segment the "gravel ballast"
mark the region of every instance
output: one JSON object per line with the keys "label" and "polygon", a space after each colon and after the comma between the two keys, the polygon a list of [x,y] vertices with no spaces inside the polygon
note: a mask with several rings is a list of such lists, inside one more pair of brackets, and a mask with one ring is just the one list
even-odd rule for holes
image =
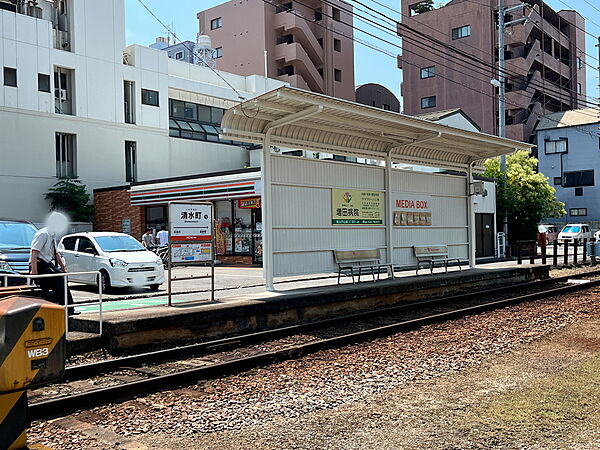
{"label": "gravel ballast", "polygon": [[[56,448],[243,448],[350,448],[346,433],[353,432],[335,420],[357,411],[371,403],[384,404],[387,397],[468,373],[497,358],[505,357],[519,351],[527,344],[563,329],[569,325],[599,317],[600,290],[596,288],[585,292],[517,306],[423,328],[367,343],[321,352],[296,360],[276,364],[239,375],[203,382],[179,390],[157,393],[119,404],[101,407],[49,423],[35,423],[30,433],[30,442],[40,443]],[[368,446],[392,417],[419,429],[418,414],[400,403],[356,422],[361,425],[356,442]],[[440,409],[444,411],[443,400],[448,392],[444,391],[439,394]],[[468,397],[468,391],[456,391],[455,395]],[[442,438],[450,443],[457,437],[453,435]],[[386,448],[385,441],[379,441],[380,448]],[[407,448],[419,448],[406,441]],[[435,403],[437,397],[428,398]]]}

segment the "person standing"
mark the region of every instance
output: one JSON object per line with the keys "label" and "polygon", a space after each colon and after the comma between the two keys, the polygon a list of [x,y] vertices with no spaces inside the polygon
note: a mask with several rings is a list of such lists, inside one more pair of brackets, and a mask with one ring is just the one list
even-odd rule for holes
{"label": "person standing", "polygon": [[166,227],[162,226],[160,231],[157,233],[157,237],[159,241],[159,245],[162,246],[167,246],[169,241],[169,234],[167,230],[166,232]]}
{"label": "person standing", "polygon": [[[37,231],[33,238],[31,245],[30,258],[29,262],[31,275],[41,275],[61,273],[66,273],[67,269],[61,256],[57,250],[56,236],[65,233],[68,227],[68,220],[64,215],[54,212],[49,217],[45,227]],[[68,305],[73,305],[73,298],[67,283],[65,292],[65,282],[64,277],[58,277],[40,278],[34,281],[42,288],[46,300],[65,306],[65,293]],[[80,314],[73,308],[69,308],[68,315],[73,315]]]}
{"label": "person standing", "polygon": [[151,250],[155,247],[156,247],[155,240],[151,229],[148,229],[142,236],[142,244],[146,249]]}

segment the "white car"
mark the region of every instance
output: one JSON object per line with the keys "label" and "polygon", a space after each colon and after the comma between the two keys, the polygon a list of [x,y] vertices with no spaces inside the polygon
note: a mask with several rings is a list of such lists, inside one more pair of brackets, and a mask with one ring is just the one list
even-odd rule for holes
{"label": "white car", "polygon": [[[87,232],[67,235],[62,238],[58,248],[59,252],[63,255],[68,272],[100,271],[103,291],[108,290],[112,287],[139,287],[148,286],[155,291],[165,280],[163,261],[154,253],[149,251],[139,242],[127,234],[111,232]],[[97,285],[97,275],[74,275],[69,277],[69,281],[87,284]]]}
{"label": "white car", "polygon": [[588,224],[566,224],[560,232],[558,236],[558,241],[568,242],[575,241],[579,243],[584,239],[588,239],[592,238],[592,235],[590,227]]}

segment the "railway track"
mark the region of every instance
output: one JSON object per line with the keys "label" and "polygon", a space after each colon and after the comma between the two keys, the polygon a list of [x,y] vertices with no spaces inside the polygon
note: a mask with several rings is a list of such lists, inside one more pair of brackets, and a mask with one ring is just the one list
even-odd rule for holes
{"label": "railway track", "polygon": [[[459,295],[409,303],[402,305],[233,337],[81,365],[68,367],[65,374],[65,380],[71,383],[100,375],[115,384],[78,392],[72,392],[46,399],[47,394],[35,391],[29,408],[31,420],[44,419],[61,415],[77,410],[108,403],[167,388],[173,388],[203,379],[213,378],[298,357],[321,350],[339,347],[418,328],[422,326],[467,316],[528,301],[532,301],[600,286],[600,278],[580,284],[567,284],[567,280],[600,277],[600,271],[585,273]],[[42,388],[55,393],[61,383]],[[161,367],[160,363],[182,359],[192,360],[175,362]],[[493,296],[493,301],[480,301]],[[300,342],[289,343],[291,337]],[[266,349],[259,344],[269,342]]]}

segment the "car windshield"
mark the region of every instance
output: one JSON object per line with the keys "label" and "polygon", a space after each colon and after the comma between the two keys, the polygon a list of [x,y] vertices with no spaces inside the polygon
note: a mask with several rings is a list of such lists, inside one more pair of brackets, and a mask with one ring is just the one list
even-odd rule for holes
{"label": "car windshield", "polygon": [[0,222],[0,249],[29,249],[34,236],[37,230],[34,226],[28,223],[16,222]]}
{"label": "car windshield", "polygon": [[99,236],[94,238],[103,251],[108,252],[120,252],[143,251],[147,250],[139,242],[130,236],[114,235],[116,236]]}
{"label": "car windshield", "polygon": [[564,233],[579,233],[580,231],[580,227],[578,226],[565,226],[562,231]]}

